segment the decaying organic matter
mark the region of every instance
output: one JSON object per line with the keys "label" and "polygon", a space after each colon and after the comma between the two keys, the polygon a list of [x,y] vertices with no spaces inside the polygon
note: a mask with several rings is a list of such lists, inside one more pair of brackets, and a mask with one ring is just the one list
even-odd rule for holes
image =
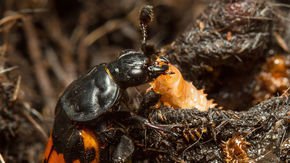
{"label": "decaying organic matter", "polygon": [[[132,128],[131,136],[135,138],[138,149],[135,155],[136,159],[144,159],[150,157],[155,162],[233,162],[238,160],[242,162],[283,162],[289,160],[289,99],[287,82],[280,88],[273,82],[266,83],[266,87],[275,89],[268,97],[266,92],[254,91],[268,79],[261,79],[260,74],[264,72],[271,73],[273,79],[278,77],[282,80],[289,80],[287,58],[289,54],[285,54],[283,62],[273,66],[269,63],[270,57],[279,52],[285,52],[287,45],[281,36],[286,29],[280,29],[284,26],[279,27],[281,20],[279,10],[273,7],[275,2],[265,1],[253,1],[243,0],[229,1],[213,1],[200,17],[174,42],[160,51],[162,55],[168,56],[170,61],[179,67],[186,78],[191,80],[197,88],[203,88],[222,106],[226,109],[239,110],[245,110],[240,112],[236,111],[211,109],[207,112],[189,109],[174,109],[164,106],[160,108],[151,108],[146,115],[151,123],[168,128],[170,132],[148,129],[142,132]],[[262,93],[263,100],[260,104],[254,105],[256,92]],[[238,150],[235,145],[238,141],[244,144]],[[273,97],[277,92],[284,95],[278,97]],[[231,147],[236,151],[228,152]],[[269,64],[270,68],[262,65]],[[263,101],[271,97],[271,100]],[[236,153],[235,157],[231,153]]]}
{"label": "decaying organic matter", "polygon": [[[178,110],[165,107],[158,109],[153,108],[147,118],[154,124],[167,128],[172,132],[166,132],[154,129],[147,129],[145,134],[142,132],[136,132],[136,129],[132,129],[132,136],[138,141],[139,153],[135,156],[144,156],[152,158],[152,160],[159,162],[175,161],[180,162],[184,161],[197,162],[222,162],[229,159],[224,150],[226,142],[238,135],[243,136],[240,139],[244,141],[243,150],[243,156],[246,160],[261,161],[271,161],[275,162],[284,161],[289,158],[289,148],[289,113],[290,109],[288,96],[280,96],[263,102],[251,108],[247,111],[226,111],[218,109],[212,109],[207,112],[202,112],[190,109],[182,109]],[[197,129],[195,135],[198,138],[188,141],[184,136],[184,131],[190,129]]]}
{"label": "decaying organic matter", "polygon": [[224,154],[225,159],[224,159],[226,163],[235,162],[249,162],[250,160],[248,156],[247,151],[248,146],[250,146],[250,142],[249,144],[241,135],[236,135],[231,138],[230,138],[225,142],[223,142],[222,147]]}
{"label": "decaying organic matter", "polygon": [[[210,4],[208,8],[197,19],[178,39],[167,48],[166,48],[164,53],[167,54],[171,61],[179,65],[183,73],[194,82],[199,79],[201,79],[205,72],[209,73],[216,72],[221,66],[229,66],[236,69],[238,65],[245,66],[247,62],[253,63],[256,60],[262,55],[267,46],[270,41],[271,31],[274,19],[274,17],[266,1],[258,1],[238,0],[234,1],[224,0],[222,1],[216,1]],[[251,67],[242,67],[246,69]]]}
{"label": "decaying organic matter", "polygon": [[193,23],[189,25],[188,29],[171,44],[160,51],[165,55],[168,56],[170,61],[176,64],[180,69],[186,79],[190,79],[198,89],[203,88],[210,98],[214,98],[217,102],[226,108],[236,110],[246,108],[251,106],[253,97],[253,81],[258,70],[263,61],[268,56],[269,50],[276,48],[269,46],[274,39],[273,34],[279,24],[279,19],[275,16],[275,12],[270,1],[260,1],[237,0],[233,1],[225,0],[220,1],[215,1],[209,4],[209,6]]}

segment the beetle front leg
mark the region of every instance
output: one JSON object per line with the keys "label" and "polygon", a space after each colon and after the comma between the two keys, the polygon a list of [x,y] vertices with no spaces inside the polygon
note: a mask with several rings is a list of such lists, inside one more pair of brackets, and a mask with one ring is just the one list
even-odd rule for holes
{"label": "beetle front leg", "polygon": [[151,107],[157,104],[161,96],[161,95],[155,92],[151,89],[144,95],[144,96],[141,103],[140,108],[138,112],[138,115],[144,116],[146,115],[146,111]]}

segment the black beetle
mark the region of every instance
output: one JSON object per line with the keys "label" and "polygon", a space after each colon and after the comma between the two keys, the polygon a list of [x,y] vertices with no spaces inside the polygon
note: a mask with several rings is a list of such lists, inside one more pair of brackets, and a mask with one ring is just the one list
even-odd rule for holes
{"label": "black beetle", "polygon": [[[153,127],[157,127],[147,122],[147,120],[143,118],[126,111],[121,111],[119,107],[119,103],[126,88],[140,85],[150,81],[164,73],[168,70],[168,65],[161,65],[156,62],[145,52],[146,48],[146,27],[152,11],[151,7],[144,8],[140,18],[144,37],[142,45],[143,52],[131,50],[123,51],[118,59],[108,64],[101,64],[94,67],[87,73],[70,84],[59,99],[56,107],[54,124],[51,136],[45,151],[44,162],[93,162],[108,161],[121,162],[127,159],[132,153],[134,149],[132,141],[127,136],[122,136],[119,143],[111,156],[103,152],[107,145],[97,133],[110,127],[109,119],[118,120],[130,118],[139,120],[144,124]],[[144,16],[146,17],[146,22],[142,21]]]}
{"label": "black beetle", "polygon": [[[56,107],[56,115],[52,135],[52,143],[53,147],[49,150],[54,150],[58,153],[63,153],[65,162],[71,162],[74,160],[87,160],[84,153],[88,152],[83,148],[84,144],[81,142],[85,139],[82,135],[83,130],[97,129],[104,126],[100,126],[103,120],[102,116],[112,113],[116,113],[119,118],[126,118],[132,114],[125,114],[122,111],[118,114],[119,105],[118,104],[123,92],[126,88],[142,84],[152,80],[159,75],[164,73],[168,69],[167,65],[158,66],[157,64],[150,65],[150,59],[141,52],[137,52],[132,50],[128,50],[123,52],[121,56],[117,60],[107,64],[98,65],[91,69],[89,72],[73,82],[69,85],[59,100]],[[94,152],[100,151],[94,147],[89,150],[89,152],[96,151]],[[98,159],[94,156],[87,159]],[[93,137],[99,138],[95,135],[89,135]],[[46,159],[49,161],[49,154]],[[100,143],[98,139],[96,144]]]}

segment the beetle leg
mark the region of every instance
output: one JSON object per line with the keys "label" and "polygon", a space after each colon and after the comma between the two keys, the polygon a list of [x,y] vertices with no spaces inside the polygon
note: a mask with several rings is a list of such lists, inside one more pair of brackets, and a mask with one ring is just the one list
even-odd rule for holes
{"label": "beetle leg", "polygon": [[139,108],[138,114],[143,116],[144,115],[145,115],[147,110],[152,106],[156,105],[159,100],[161,96],[162,95],[158,94],[151,89],[145,94],[145,95],[142,100],[140,110]]}
{"label": "beetle leg", "polygon": [[115,150],[113,154],[112,159],[114,163],[122,163],[126,161],[127,161],[134,151],[134,145],[131,139],[124,135],[123,135],[120,140],[120,141]]}

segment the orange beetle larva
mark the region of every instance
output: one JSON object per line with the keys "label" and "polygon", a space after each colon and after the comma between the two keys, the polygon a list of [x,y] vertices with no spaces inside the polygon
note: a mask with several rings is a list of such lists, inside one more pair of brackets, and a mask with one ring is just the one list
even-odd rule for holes
{"label": "orange beetle larva", "polygon": [[230,163],[248,163],[250,162],[250,158],[249,158],[246,150],[250,144],[250,143],[245,140],[242,136],[238,135],[236,136],[234,136],[222,144],[222,148],[225,156],[225,162]]}
{"label": "orange beetle larva", "polygon": [[283,94],[290,86],[290,79],[289,81],[290,73],[290,57],[285,55],[275,55],[267,59],[266,63],[262,66],[262,71],[257,75],[256,80],[256,84],[257,82],[254,92],[255,102],[259,102],[268,99],[273,96],[279,94]]}
{"label": "orange beetle larva", "polygon": [[208,95],[203,92],[203,90],[198,90],[194,85],[193,87],[192,83],[185,80],[184,79],[181,73],[176,67],[171,64],[169,64],[169,73],[164,75],[162,75],[157,78],[152,82],[150,83],[152,90],[161,95],[160,101],[159,102],[164,105],[167,106],[175,108],[188,109],[195,108],[199,110],[200,111],[206,111],[210,108],[211,108],[217,105],[213,103],[213,100],[208,100],[206,96]]}

